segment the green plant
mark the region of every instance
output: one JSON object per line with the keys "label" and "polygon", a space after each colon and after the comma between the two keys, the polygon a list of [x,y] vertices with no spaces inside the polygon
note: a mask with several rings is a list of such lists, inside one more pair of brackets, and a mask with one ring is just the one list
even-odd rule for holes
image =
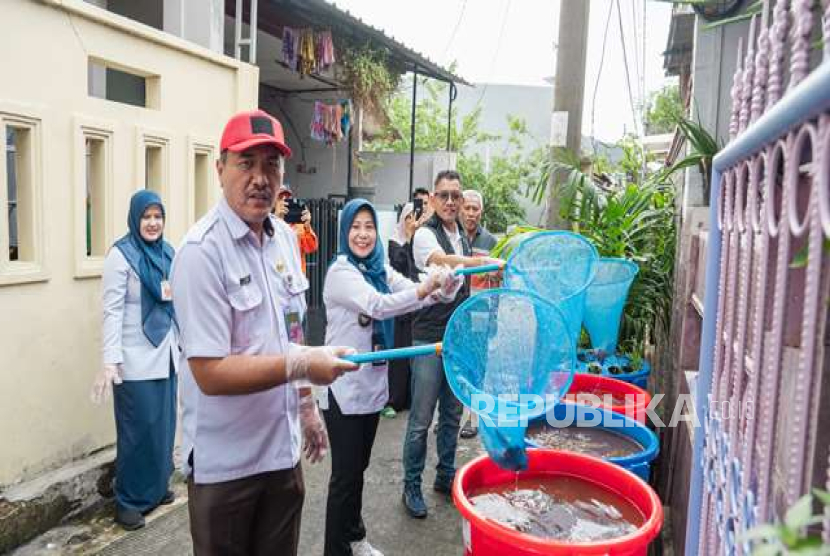
{"label": "green plant", "polygon": [[666,177],[688,167],[698,167],[703,180],[703,189],[704,201],[708,204],[711,185],[711,178],[712,164],[714,157],[719,151],[720,147],[716,139],[700,124],[686,118],[680,118],[677,122],[677,127],[689,144],[690,152],[682,159],[661,172]]}
{"label": "green plant", "polygon": [[[485,161],[484,157],[472,151],[472,147],[503,138],[479,130],[481,106],[470,112],[449,122],[450,150],[458,152],[457,169],[462,177],[464,187],[479,190],[484,198],[484,211],[481,222],[493,233],[504,232],[508,226],[525,222],[525,212],[519,201],[519,196],[529,183],[535,183],[545,152],[541,147],[526,152],[524,146],[531,138],[526,125],[521,119],[508,116],[507,147]],[[419,79],[415,124],[415,150],[442,151],[447,148],[447,136],[448,116],[446,103],[447,85],[436,81]],[[364,146],[367,151],[409,152],[411,140],[411,97],[402,90],[388,101],[389,118],[380,135]]]}
{"label": "green plant", "polygon": [[[574,231],[585,236],[596,246],[600,256],[628,258],[638,264],[640,271],[632,286],[624,311],[619,344],[620,350],[640,358],[655,326],[668,329],[671,309],[675,246],[674,189],[665,172],[658,172],[646,176],[642,183],[598,184],[586,170],[590,165],[567,150],[555,150],[546,171],[559,171],[566,177],[557,187],[562,218],[570,222]],[[627,164],[642,164],[633,157]]]}
{"label": "green plant", "polygon": [[783,523],[775,524],[764,524],[754,527],[741,538],[741,542],[754,541],[753,556],[774,556],[786,554],[796,554],[816,556],[825,556],[830,555],[830,545],[823,543],[820,537],[809,533],[809,527],[821,523],[824,515],[812,515],[814,497],[825,506],[830,506],[830,493],[815,488],[812,494],[807,494],[794,503],[785,514]]}
{"label": "green plant", "polygon": [[[809,256],[809,243],[806,243],[798,252],[794,254],[789,267],[792,269],[806,268]],[[830,254],[830,239],[825,238],[823,241],[822,246],[824,253]]]}
{"label": "green plant", "polygon": [[667,133],[673,132],[678,120],[683,117],[683,113],[684,109],[679,90],[679,85],[675,83],[665,87],[659,91],[652,93],[649,98],[647,106],[646,117],[646,127],[649,134]]}
{"label": "green plant", "polygon": [[522,241],[535,233],[544,229],[530,226],[515,226],[499,240],[490,252],[490,256],[507,260],[513,249]]}
{"label": "green plant", "polygon": [[357,46],[350,45],[342,49],[338,62],[339,71],[338,79],[349,92],[352,100],[366,111],[380,117],[383,121],[384,110],[389,97],[394,94],[398,87],[400,80],[400,72],[393,69],[390,65],[385,51],[374,47],[370,43]]}
{"label": "green plant", "polygon": [[[430,79],[418,78],[418,101],[416,105],[415,124],[415,151],[444,151],[447,147],[447,136],[448,116],[446,103],[447,85]],[[406,152],[410,151],[411,133],[411,95],[412,77],[407,77],[397,92],[387,100],[386,109],[388,117],[379,136],[366,143],[364,148],[371,151]],[[480,131],[479,127],[482,108],[480,106],[467,114],[450,122],[450,150],[461,153],[470,146],[498,139],[501,137]]]}

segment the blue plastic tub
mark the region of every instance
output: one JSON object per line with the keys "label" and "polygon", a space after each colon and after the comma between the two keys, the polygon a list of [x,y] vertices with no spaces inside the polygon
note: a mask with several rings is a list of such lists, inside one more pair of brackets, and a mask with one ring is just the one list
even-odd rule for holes
{"label": "blue plastic tub", "polygon": [[[574,421],[598,426],[627,437],[639,443],[644,448],[641,452],[623,457],[610,457],[605,459],[630,471],[637,475],[645,481],[649,480],[651,462],[659,455],[659,440],[655,433],[645,426],[623,415],[607,410],[576,403],[562,402],[549,409],[547,415],[533,420],[530,424],[546,419],[548,423],[559,423],[563,426]],[[604,426],[610,423],[614,426]],[[531,442],[529,446],[535,447]]]}
{"label": "blue plastic tub", "polygon": [[[622,355],[610,355],[605,357],[602,365],[603,369],[600,375],[609,377],[633,384],[643,389],[647,389],[648,381],[651,371],[650,363],[644,359],[642,362],[642,366],[637,372],[612,374],[609,370],[609,368],[616,366],[621,368],[630,364],[630,358]],[[586,373],[590,372],[588,369],[590,363],[595,361],[592,350],[578,350],[577,372],[582,373]],[[583,361],[582,358],[587,358],[587,361]]]}

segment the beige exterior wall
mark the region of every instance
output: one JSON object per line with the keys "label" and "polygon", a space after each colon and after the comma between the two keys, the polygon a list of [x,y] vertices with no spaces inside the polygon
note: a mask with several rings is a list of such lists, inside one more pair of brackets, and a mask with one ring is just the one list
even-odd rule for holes
{"label": "beige exterior wall", "polygon": [[[144,184],[144,143],[162,147],[164,155],[159,158],[168,218],[167,238],[176,246],[194,219],[194,152],[208,153],[210,163],[208,196],[201,205],[212,205],[220,194],[213,165],[224,120],[238,110],[256,108],[258,97],[258,70],[169,35],[112,14],[78,0],[13,0],[3,8],[0,42],[0,118],[8,125],[29,126],[31,182],[35,193],[21,210],[30,213],[34,230],[32,263],[9,262],[6,254],[8,239],[5,157],[0,162],[0,243],[4,244],[0,256],[0,486],[20,481],[114,442],[114,429],[111,402],[97,408],[89,402],[90,384],[100,364],[100,257],[85,257],[85,133],[106,141],[103,169],[105,196],[104,242],[108,246],[126,231],[126,218],[130,195]],[[156,109],[141,108],[90,97],[88,93],[88,62],[91,57],[148,77],[156,89],[147,96]]]}

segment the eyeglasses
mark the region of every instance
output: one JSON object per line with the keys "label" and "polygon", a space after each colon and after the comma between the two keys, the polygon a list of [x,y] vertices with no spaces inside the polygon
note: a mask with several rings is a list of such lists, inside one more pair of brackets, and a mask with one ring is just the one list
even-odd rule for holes
{"label": "eyeglasses", "polygon": [[455,202],[459,202],[462,198],[462,194],[458,191],[450,191],[444,190],[434,193],[435,197],[436,197],[443,202],[447,202],[447,200],[451,198]]}

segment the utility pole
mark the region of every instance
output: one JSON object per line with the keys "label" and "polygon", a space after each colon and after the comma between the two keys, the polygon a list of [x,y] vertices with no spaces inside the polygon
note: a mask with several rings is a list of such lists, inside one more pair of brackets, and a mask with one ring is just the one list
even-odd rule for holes
{"label": "utility pole", "polygon": [[[582,120],[590,2],[589,0],[560,0],[560,9],[556,73],[554,83],[554,113],[567,113],[566,148],[581,156]],[[563,177],[559,172],[551,172],[549,188],[550,195],[547,222],[548,228],[561,229],[567,226],[559,214],[559,200],[557,186]]]}

